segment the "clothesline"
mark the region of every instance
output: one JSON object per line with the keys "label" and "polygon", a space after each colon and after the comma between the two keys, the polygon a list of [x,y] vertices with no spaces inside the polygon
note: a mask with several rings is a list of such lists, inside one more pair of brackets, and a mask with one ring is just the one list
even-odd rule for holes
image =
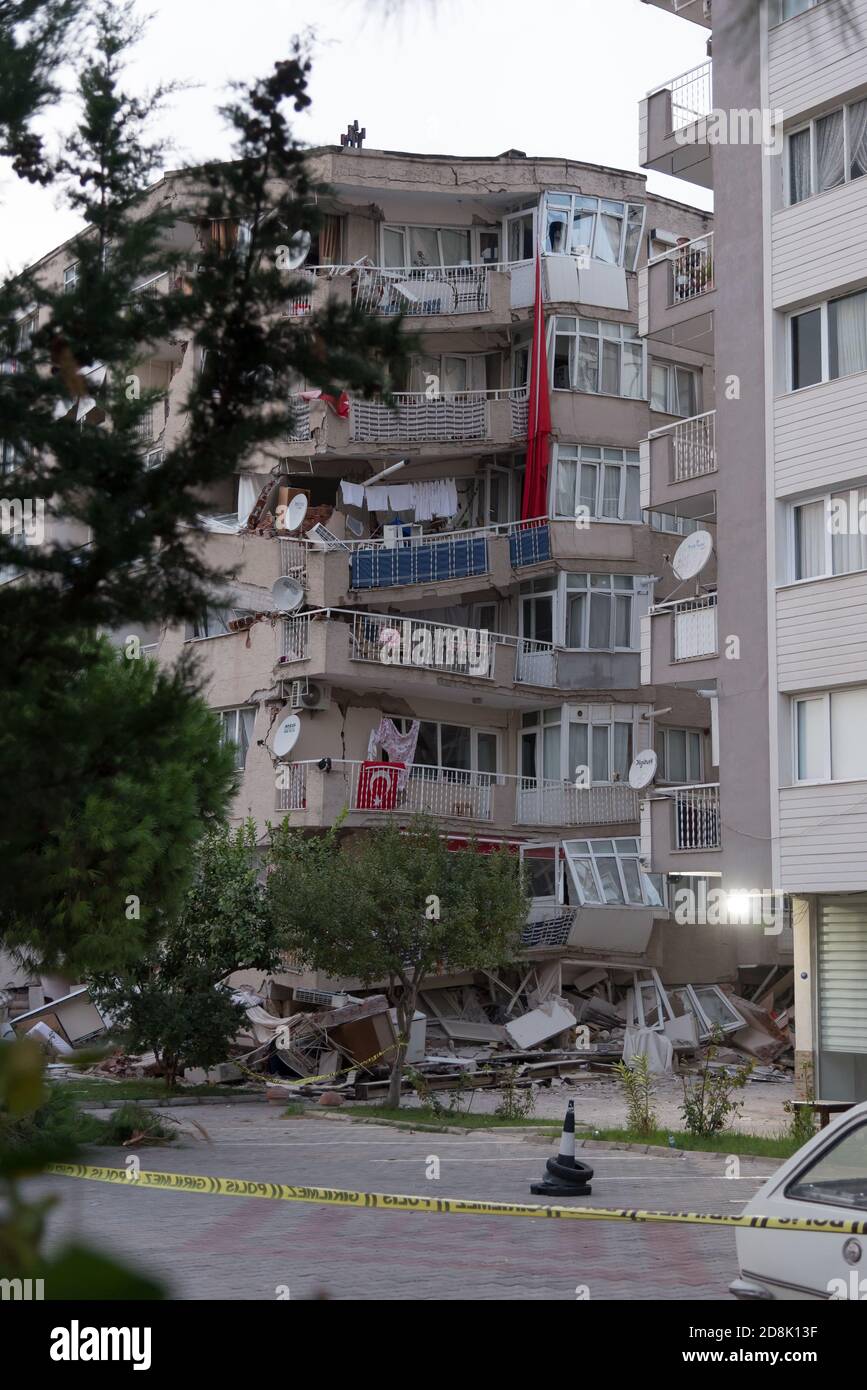
{"label": "clothesline", "polygon": [[366,504],[369,511],[414,511],[417,521],[432,520],[436,517],[445,518],[453,517],[459,509],[457,489],[454,478],[412,483],[385,483],[366,485],[342,481],[340,487],[344,504],[361,508]]}

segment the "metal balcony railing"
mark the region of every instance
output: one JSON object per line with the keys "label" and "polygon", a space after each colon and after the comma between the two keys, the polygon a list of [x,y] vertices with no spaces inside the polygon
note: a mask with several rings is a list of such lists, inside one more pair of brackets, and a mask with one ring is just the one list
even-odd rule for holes
{"label": "metal balcony railing", "polygon": [[518,638],[515,673],[515,681],[553,688],[557,687],[557,649],[553,644],[525,638]]}
{"label": "metal balcony railing", "polygon": [[306,809],[307,799],[307,772],[309,764],[305,762],[281,765],[280,770],[281,784],[277,787],[276,802],[276,810],[285,813]]}
{"label": "metal balcony railing", "polygon": [[651,610],[652,617],[671,613],[673,629],[673,661],[678,662],[716,654],[718,649],[717,628],[717,593],[709,593],[696,598],[655,605]]}
{"label": "metal balcony railing", "polygon": [[489,539],[495,532],[492,527],[470,530],[403,537],[394,542],[381,540],[360,542],[351,546],[351,587],[356,590],[383,588],[406,584],[443,582],[447,580],[487,574],[490,570]]}
{"label": "metal balcony railing", "polygon": [[715,409],[651,432],[648,439],[669,438],[671,442],[670,471],[670,483],[676,483],[687,481],[715,472],[717,468],[715,437]]}
{"label": "metal balcony railing", "polygon": [[300,615],[284,618],[282,626],[282,649],[281,654],[283,662],[295,662],[308,660],[310,656],[310,630],[311,614],[305,613]]}
{"label": "metal balcony railing", "polygon": [[669,91],[671,95],[671,134],[696,122],[709,114],[712,109],[712,61],[709,59],[701,64],[665,82],[648,94],[652,96],[662,91]]}
{"label": "metal balcony railing", "polygon": [[351,623],[350,652],[352,660],[371,662],[386,666],[434,670],[491,680],[493,676],[495,644],[515,642],[498,634],[408,617],[364,613],[349,615]]}
{"label": "metal balcony railing", "polygon": [[300,396],[292,396],[289,402],[293,417],[292,425],[286,431],[285,437],[287,442],[304,442],[310,439],[310,404]]}
{"label": "metal balcony railing", "polygon": [[510,562],[514,568],[547,562],[550,558],[550,538],[549,519],[545,517],[528,521],[509,523],[507,527],[510,549]]}
{"label": "metal balcony railing", "polygon": [[136,299],[155,299],[167,293],[169,288],[169,272],[163,272],[134,288],[132,292]]}
{"label": "metal balcony railing", "polygon": [[350,810],[379,813],[424,814],[439,818],[478,821],[489,821],[492,817],[492,786],[498,779],[497,774],[417,764],[405,770],[395,766],[371,766],[360,761],[334,760],[328,777],[341,776],[345,785],[346,803]]}
{"label": "metal balcony railing", "polygon": [[528,433],[528,388],[517,388],[510,394],[511,418],[511,430],[513,438],[526,438]]}
{"label": "metal balcony railing", "polygon": [[544,826],[575,826],[635,823],[639,821],[640,794],[625,783],[599,784],[589,787],[576,787],[573,783],[521,777],[518,781],[515,818],[517,824]]}
{"label": "metal balcony railing", "polygon": [[689,786],[673,789],[674,811],[674,843],[677,850],[693,850],[716,849],[721,847],[721,832],[719,794],[719,784],[707,784],[696,786]]}
{"label": "metal balcony railing", "polygon": [[354,400],[351,404],[351,439],[355,442],[421,442],[481,440],[488,436],[488,393],[483,391],[468,391],[429,397],[423,392],[400,393],[394,397],[394,404]]}
{"label": "metal balcony railing", "polygon": [[715,289],[713,246],[715,233],[709,233],[655,257],[649,263],[650,267],[665,261],[670,265],[669,302],[672,306],[694,299]]}
{"label": "metal balcony railing", "polygon": [[358,269],[355,287],[355,304],[362,312],[377,315],[433,316],[483,312],[489,308],[489,267],[485,265],[464,265],[445,267],[362,267]]}
{"label": "metal balcony railing", "polygon": [[295,539],[280,539],[281,576],[287,578],[293,578],[306,587],[307,581],[307,560],[309,548],[309,543],[303,540]]}

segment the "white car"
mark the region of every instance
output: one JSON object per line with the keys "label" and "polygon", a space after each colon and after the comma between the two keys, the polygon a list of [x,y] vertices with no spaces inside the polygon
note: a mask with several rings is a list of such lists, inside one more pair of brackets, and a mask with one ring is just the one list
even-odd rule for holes
{"label": "white car", "polygon": [[826,1221],[857,1221],[864,1224],[864,1234],[852,1235],[841,1232],[738,1228],[736,1238],[740,1277],[730,1285],[730,1292],[740,1300],[867,1299],[867,1101],[842,1114],[814,1136],[763,1185],[744,1209],[744,1214]]}

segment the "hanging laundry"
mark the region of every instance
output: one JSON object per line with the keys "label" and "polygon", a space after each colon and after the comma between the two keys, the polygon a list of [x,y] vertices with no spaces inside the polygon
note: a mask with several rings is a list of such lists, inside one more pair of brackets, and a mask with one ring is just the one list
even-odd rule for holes
{"label": "hanging laundry", "polygon": [[387,487],[383,486],[369,486],[365,488],[365,495],[369,511],[387,511],[389,507],[388,495],[389,491]]}
{"label": "hanging laundry", "polygon": [[395,485],[388,485],[389,506],[396,511],[408,511],[413,509],[415,502],[415,490],[412,484]]}
{"label": "hanging laundry", "polygon": [[455,515],[459,508],[457,489],[455,479],[440,479],[424,482],[420,482],[412,484],[414,492],[415,519],[418,521],[431,520],[436,517],[449,518]]}
{"label": "hanging laundry", "polygon": [[398,785],[402,790],[408,778],[408,769],[414,761],[420,726],[420,720],[412,721],[407,734],[400,734],[390,717],[383,716],[377,729],[371,732],[368,745],[368,762],[376,759],[378,746],[388,753],[390,760],[404,763],[407,767],[398,774]]}
{"label": "hanging laundry", "polygon": [[365,489],[363,485],[343,480],[340,485],[343,500],[346,505],[354,506],[359,508],[363,507],[365,498]]}

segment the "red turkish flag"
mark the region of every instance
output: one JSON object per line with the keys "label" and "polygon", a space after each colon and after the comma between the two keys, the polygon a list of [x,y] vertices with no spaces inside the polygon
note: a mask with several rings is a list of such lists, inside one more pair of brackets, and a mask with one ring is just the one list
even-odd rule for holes
{"label": "red turkish flag", "polygon": [[528,439],[521,519],[525,521],[546,517],[548,508],[547,497],[548,455],[551,430],[551,418],[545,329],[541,253],[537,250],[533,330],[528,403]]}
{"label": "red turkish flag", "polygon": [[366,761],[361,764],[358,782],[356,809],[388,811],[395,809],[399,788],[399,774],[405,771],[405,764],[400,762],[382,762]]}

